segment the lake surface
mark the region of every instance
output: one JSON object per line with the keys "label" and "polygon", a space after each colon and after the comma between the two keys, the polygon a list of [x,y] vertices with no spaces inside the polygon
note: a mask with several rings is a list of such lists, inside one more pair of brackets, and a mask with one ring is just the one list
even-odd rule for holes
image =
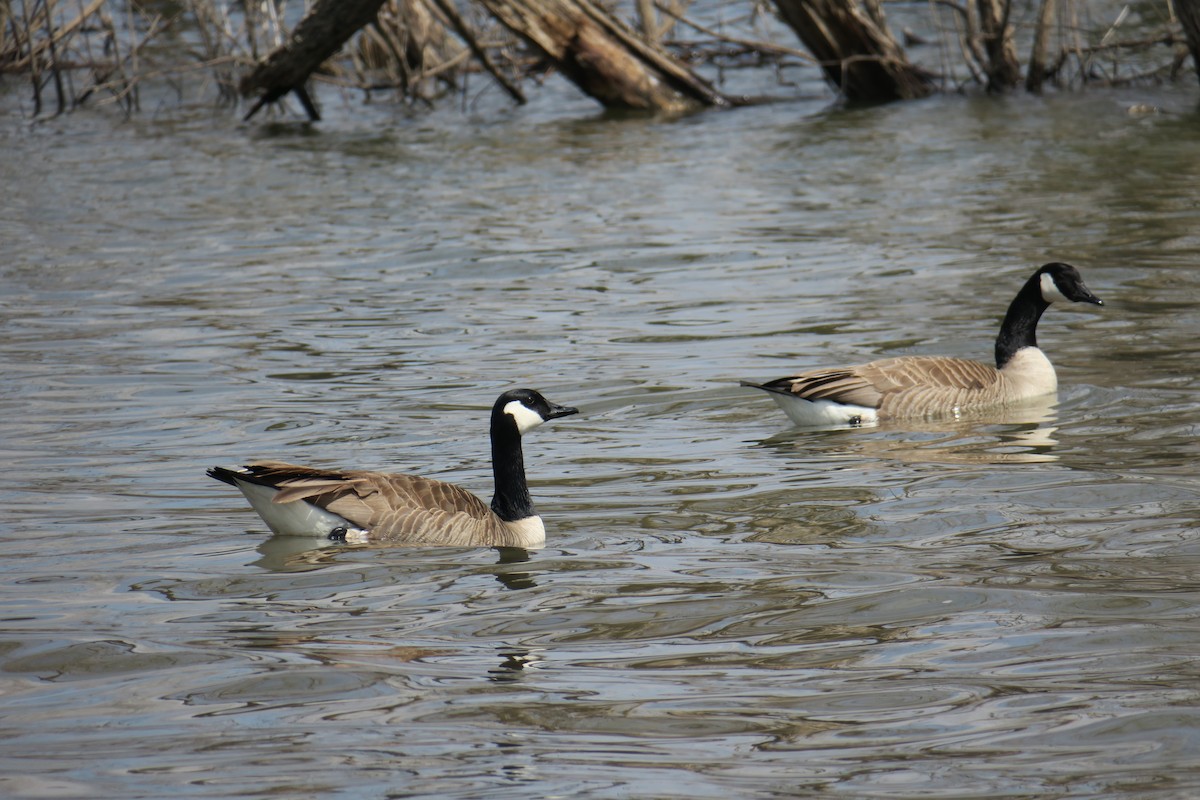
{"label": "lake surface", "polygon": [[[870,109],[832,110],[824,97],[667,121],[608,115],[554,83],[516,110],[499,100],[425,113],[332,99],[318,128],[278,120],[245,126],[230,109],[149,108],[129,121],[100,110],[31,123],[10,84],[1,123],[0,326],[0,498],[7,520],[0,580],[0,794],[13,798],[508,797],[1184,798],[1200,795],[1200,497],[1196,363],[1200,340],[1200,91],[1188,80],[1177,86],[996,99],[953,96]],[[526,463],[549,539],[542,551],[360,547],[272,535],[236,492],[205,477],[205,467],[260,458],[418,472],[491,494],[485,417],[497,394],[524,385],[582,411],[527,436]],[[736,382],[910,352],[989,358],[1000,316],[1026,276],[1050,259],[1074,262],[1105,307],[1051,308],[1039,333],[1061,379],[1058,397],[1011,412],[858,430],[795,430],[768,399]]]}

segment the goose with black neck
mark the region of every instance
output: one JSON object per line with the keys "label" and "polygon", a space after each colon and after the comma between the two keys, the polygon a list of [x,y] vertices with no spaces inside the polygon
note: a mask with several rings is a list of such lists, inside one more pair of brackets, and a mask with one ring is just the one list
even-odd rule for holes
{"label": "goose with black neck", "polygon": [[1054,261],[1039,268],[1025,283],[1008,308],[995,344],[995,366],[967,359],[937,356],[905,356],[879,360],[856,366],[809,371],[760,384],[745,381],[742,385],[766,391],[795,424],[805,426],[861,426],[887,419],[952,417],[965,412],[1018,403],[1057,391],[1057,377],[1053,365],[1037,345],[1036,332],[1041,315],[1056,301],[1104,305],[1086,286],[1074,265]]}
{"label": "goose with black neck", "polygon": [[500,395],[491,411],[490,430],[495,491],[490,507],[473,494],[453,484],[413,475],[315,468],[273,461],[256,461],[235,470],[217,466],[208,470],[208,476],[237,487],[276,534],[319,536],[350,541],[457,546],[538,547],[545,543],[545,527],[534,507],[525,475],[522,446],[522,435],[548,420],[578,413],[576,408],[555,405],[531,389],[514,389]]}

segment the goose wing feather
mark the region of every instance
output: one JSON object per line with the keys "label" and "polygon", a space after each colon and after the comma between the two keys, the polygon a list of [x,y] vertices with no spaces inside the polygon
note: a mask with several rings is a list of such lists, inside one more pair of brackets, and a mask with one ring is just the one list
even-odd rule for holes
{"label": "goose wing feather", "polygon": [[973,360],[945,357],[906,356],[875,361],[853,367],[819,370],[780,380],[794,396],[813,401],[825,400],[880,409],[891,414],[908,413],[930,413],[948,410],[970,399],[981,400],[997,391],[1001,373],[993,367]]}
{"label": "goose wing feather", "polygon": [[920,356],[907,356],[871,362],[855,370],[885,394],[919,387],[934,390],[962,390],[975,391],[984,390],[995,384],[999,378],[999,371],[991,366],[974,360],[946,357]]}
{"label": "goose wing feather", "polygon": [[447,545],[503,543],[512,536],[504,524],[480,498],[453,484],[413,475],[357,471],[325,470],[276,462],[256,462],[246,466],[257,481],[280,489],[273,501],[280,503],[303,500],[332,512],[370,533],[372,539],[412,542],[434,542]]}
{"label": "goose wing feather", "polygon": [[852,368],[836,368],[810,372],[784,379],[775,383],[782,384],[794,395],[803,399],[812,401],[825,400],[873,408],[878,407],[882,399],[883,393],[867,379]]}

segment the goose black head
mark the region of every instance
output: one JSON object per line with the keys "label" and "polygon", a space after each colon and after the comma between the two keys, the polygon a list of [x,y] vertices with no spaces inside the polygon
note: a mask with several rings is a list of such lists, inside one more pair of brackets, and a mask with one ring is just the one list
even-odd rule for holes
{"label": "goose black head", "polygon": [[1055,262],[1044,265],[1035,273],[1042,298],[1048,304],[1061,300],[1076,302],[1084,302],[1103,306],[1103,301],[1094,295],[1085,285],[1077,269],[1070,264]]}
{"label": "goose black head", "polygon": [[562,406],[549,402],[539,393],[530,389],[516,389],[505,392],[497,399],[492,412],[493,426],[507,417],[515,424],[518,434],[523,434],[548,420],[578,413],[578,408]]}

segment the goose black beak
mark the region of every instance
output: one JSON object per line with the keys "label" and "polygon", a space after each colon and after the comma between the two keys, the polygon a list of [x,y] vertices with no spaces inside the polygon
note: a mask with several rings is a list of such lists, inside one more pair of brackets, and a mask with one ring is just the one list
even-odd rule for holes
{"label": "goose black beak", "polygon": [[550,406],[550,411],[545,417],[546,420],[577,414],[579,410],[576,408],[556,405],[551,403]]}
{"label": "goose black beak", "polygon": [[1085,284],[1082,280],[1075,276],[1074,280],[1070,280],[1064,284],[1059,284],[1061,293],[1068,299],[1073,302],[1080,302],[1104,306],[1103,301],[1094,294]]}

